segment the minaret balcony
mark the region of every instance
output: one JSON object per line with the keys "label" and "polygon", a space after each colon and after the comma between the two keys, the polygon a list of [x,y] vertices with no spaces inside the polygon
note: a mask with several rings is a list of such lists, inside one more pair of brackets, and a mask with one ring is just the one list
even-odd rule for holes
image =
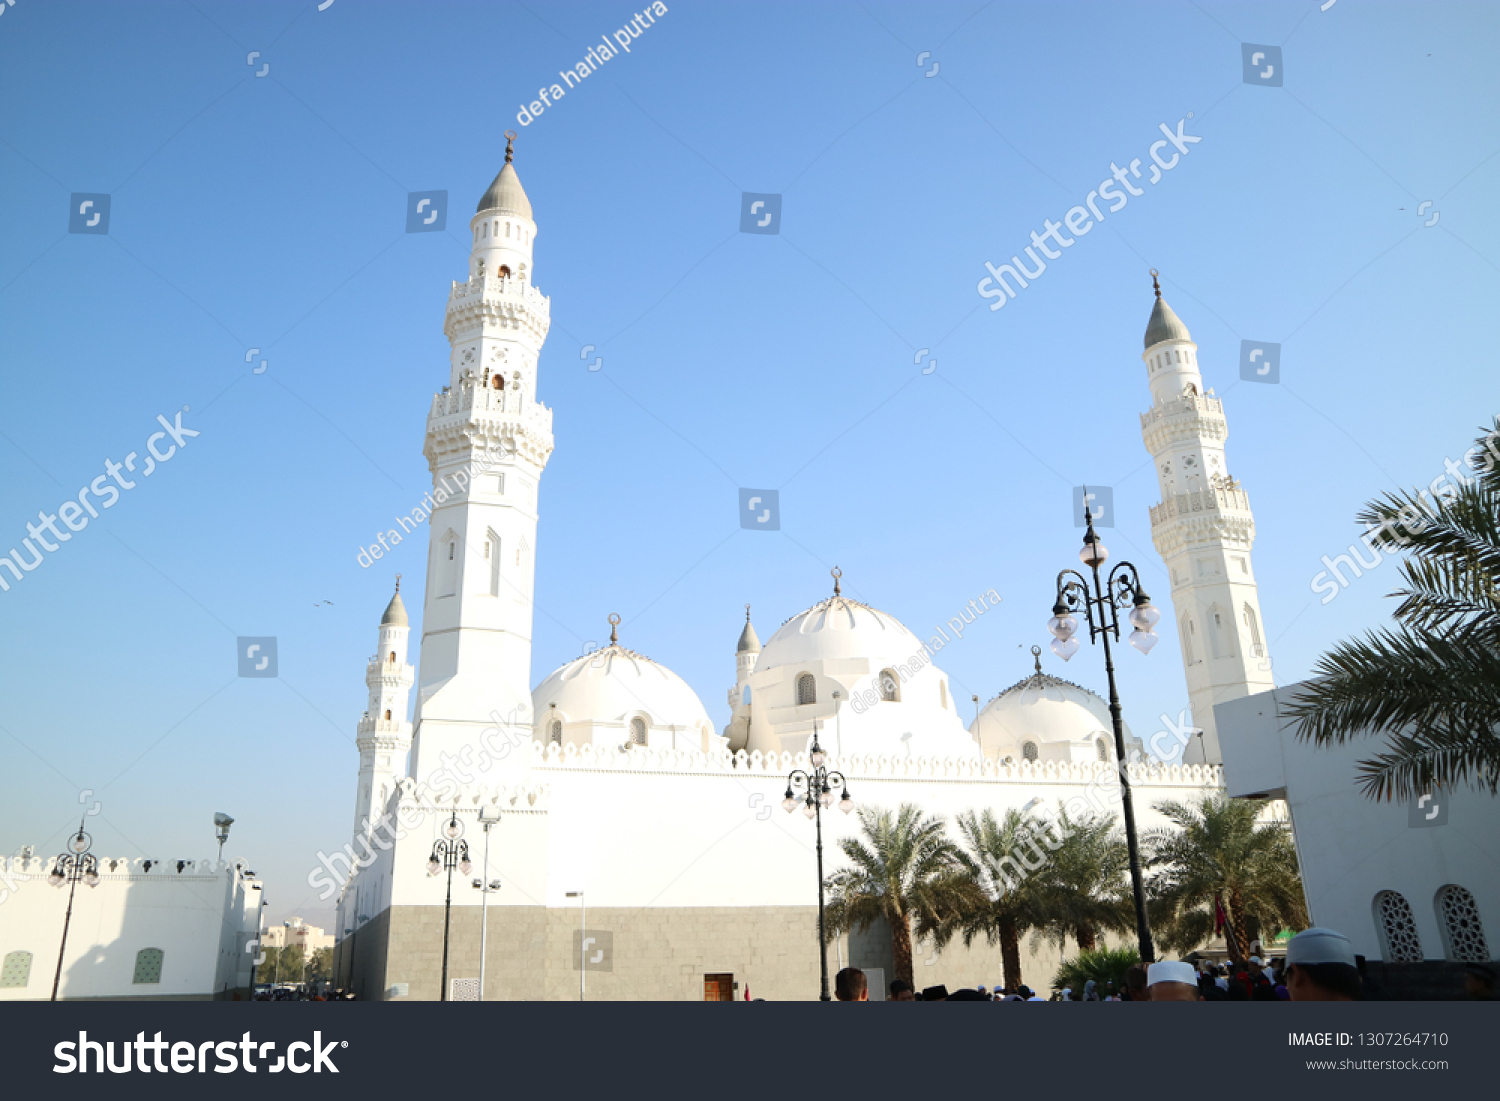
{"label": "minaret balcony", "polygon": [[445,332],[452,340],[461,322],[467,323],[488,318],[513,323],[528,315],[532,318],[528,326],[535,329],[539,337],[544,339],[550,324],[550,300],[524,279],[477,276],[465,282],[453,282],[445,316]]}
{"label": "minaret balcony", "polygon": [[497,390],[473,380],[464,382],[457,391],[448,390],[434,395],[429,415],[429,431],[462,420],[508,421],[519,424],[550,437],[553,411],[521,390]]}
{"label": "minaret balcony", "polygon": [[379,748],[401,748],[410,738],[410,724],[404,720],[386,720],[365,717],[361,719],[357,726],[357,736],[359,741],[373,740]]}
{"label": "minaret balcony", "polygon": [[366,683],[370,688],[383,687],[409,689],[414,682],[414,668],[408,664],[390,664],[373,657],[367,664]]}
{"label": "minaret balcony", "polygon": [[1239,513],[1249,515],[1250,509],[1247,493],[1236,485],[1226,485],[1172,496],[1149,510],[1152,527],[1172,519],[1207,513]]}
{"label": "minaret balcony", "polygon": [[1171,444],[1185,439],[1215,441],[1222,441],[1227,438],[1227,424],[1220,399],[1196,395],[1184,395],[1183,397],[1159,404],[1140,416],[1142,432],[1147,448],[1154,454],[1158,454]]}

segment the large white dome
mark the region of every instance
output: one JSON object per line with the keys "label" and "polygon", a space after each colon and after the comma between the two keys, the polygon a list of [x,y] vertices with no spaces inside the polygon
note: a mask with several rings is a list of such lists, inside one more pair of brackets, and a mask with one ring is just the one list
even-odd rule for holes
{"label": "large white dome", "polygon": [[[1107,702],[1088,689],[1042,672],[1038,656],[1035,672],[991,699],[970,727],[987,759],[1084,761],[1115,759],[1111,717]],[[1128,755],[1141,747],[1131,733],[1128,724],[1122,723]]]}
{"label": "large white dome", "polygon": [[843,597],[836,588],[834,595],[786,621],[763,646],[748,677],[749,709],[740,713],[746,748],[763,752],[800,752],[808,748],[816,723],[823,747],[836,755],[963,758],[978,756],[978,747],[964,726],[948,687],[948,676],[932,663],[933,650],[895,618],[868,605]]}
{"label": "large white dome", "polygon": [[608,647],[571,660],[549,675],[532,693],[535,721],[534,736],[539,742],[617,747],[632,741],[654,747],[708,749],[716,733],[701,700],[677,674],[660,664],[613,641]]}

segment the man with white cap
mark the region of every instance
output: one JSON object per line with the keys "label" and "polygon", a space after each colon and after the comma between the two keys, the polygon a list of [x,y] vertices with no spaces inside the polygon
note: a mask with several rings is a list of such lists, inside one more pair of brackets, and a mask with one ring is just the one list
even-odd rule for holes
{"label": "man with white cap", "polygon": [[1148,1000],[1153,1002],[1166,1001],[1184,1001],[1195,1002],[1201,1000],[1196,980],[1196,972],[1192,964],[1180,961],[1162,961],[1150,964],[1147,970],[1147,982]]}
{"label": "man with white cap", "polygon": [[1341,934],[1329,928],[1314,927],[1300,933],[1287,944],[1287,988],[1291,1001],[1354,1001],[1360,996],[1361,980],[1351,942]]}

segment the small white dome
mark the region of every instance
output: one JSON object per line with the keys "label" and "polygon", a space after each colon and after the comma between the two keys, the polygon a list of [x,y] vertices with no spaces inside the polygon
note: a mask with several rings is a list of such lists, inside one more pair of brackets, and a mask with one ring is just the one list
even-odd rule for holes
{"label": "small white dome", "polygon": [[[1040,671],[1039,659],[1036,672],[992,698],[969,729],[989,759],[1086,761],[1115,759],[1112,719],[1106,702],[1090,690]],[[1142,748],[1126,724],[1122,724],[1128,756]]]}
{"label": "small white dome", "polygon": [[632,742],[665,748],[705,749],[711,744],[703,739],[717,736],[703,704],[691,688],[673,671],[614,642],[606,648],[572,659],[543,680],[532,693],[535,720],[534,737],[541,742],[617,747]]}

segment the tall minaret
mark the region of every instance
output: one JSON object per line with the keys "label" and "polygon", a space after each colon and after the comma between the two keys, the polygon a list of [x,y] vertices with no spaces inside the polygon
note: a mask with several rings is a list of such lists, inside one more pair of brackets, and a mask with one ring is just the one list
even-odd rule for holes
{"label": "tall minaret", "polygon": [[1155,461],[1162,503],[1150,509],[1153,540],[1168,569],[1194,725],[1203,732],[1185,748],[1184,760],[1190,763],[1221,763],[1213,705],[1275,687],[1251,560],[1254,525],[1247,494],[1228,473],[1224,445],[1228,432],[1221,401],[1203,387],[1195,345],[1186,327],[1163,299],[1152,269],[1156,298],[1145,335],[1143,356],[1153,397],[1152,409],[1140,416],[1145,444]]}
{"label": "tall minaret", "polygon": [[728,700],[731,711],[731,721],[725,732],[730,749],[736,751],[745,748],[748,740],[751,709],[748,695],[749,681],[761,652],[761,645],[750,618],[750,605],[746,604],[746,623],[737,644],[736,651],[737,682],[735,686],[728,691]]}
{"label": "tall minaret", "polygon": [[409,692],[414,682],[414,669],[407,661],[409,621],[399,590],[400,578],[398,573],[395,592],[380,620],[377,649],[367,666],[366,681],[369,691],[369,705],[357,728],[357,741],[360,757],[354,836],[360,838],[370,833],[372,816],[378,821],[385,803],[404,762],[403,758],[412,743],[412,725],[407,719]]}
{"label": "tall minaret", "polygon": [[[513,166],[513,134],[509,132],[504,165],[480,201],[471,223],[472,241],[467,280],[451,284],[444,329],[451,345],[450,381],[433,399],[424,449],[434,481],[415,740],[409,774],[420,784],[442,765],[444,753],[460,754],[466,744],[481,748],[481,737],[523,745],[532,737],[530,682],[533,585],[539,479],[553,447],[551,411],[537,401],[537,359],[550,325],[550,303],[534,286],[532,208]],[[513,768],[525,755],[507,754]]]}

